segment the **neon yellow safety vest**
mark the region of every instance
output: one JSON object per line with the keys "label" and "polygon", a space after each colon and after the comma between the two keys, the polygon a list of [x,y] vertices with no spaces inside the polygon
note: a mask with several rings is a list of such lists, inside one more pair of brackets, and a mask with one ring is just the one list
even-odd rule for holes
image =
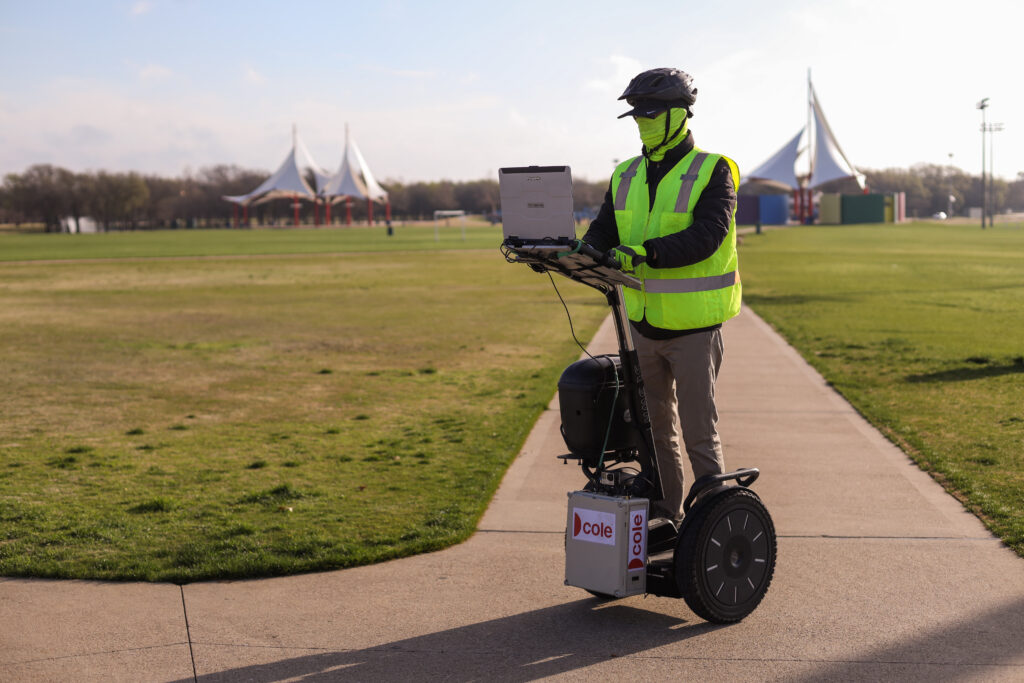
{"label": "neon yellow safety vest", "polygon": [[[678,268],[653,268],[643,263],[638,268],[641,290],[623,288],[629,319],[638,322],[645,317],[650,324],[661,329],[680,330],[703,328],[722,323],[738,314],[741,301],[741,284],[738,269],[735,210],[730,218],[729,233],[715,253],[701,262]],[[734,161],[721,155],[706,153],[694,147],[660,182],[651,208],[646,178],[646,167],[642,156],[625,161],[616,168],[611,183],[620,245],[640,245],[646,240],[673,234],[687,229],[693,222],[692,211],[707,184],[719,159],[725,159],[732,171],[734,187],[739,187],[739,172]]]}

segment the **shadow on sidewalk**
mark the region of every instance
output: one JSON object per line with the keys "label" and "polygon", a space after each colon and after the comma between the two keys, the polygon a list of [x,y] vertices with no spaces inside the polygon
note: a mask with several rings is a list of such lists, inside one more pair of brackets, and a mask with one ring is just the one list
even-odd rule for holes
{"label": "shadow on sidewalk", "polygon": [[913,680],[944,681],[991,678],[1024,680],[1024,596],[977,616],[931,630],[916,637],[860,654],[850,661],[821,662],[810,674],[790,679],[791,683],[803,682],[810,683],[826,680],[846,681],[853,680],[891,680],[894,666],[907,668]]}
{"label": "shadow on sidewalk", "polygon": [[[635,607],[588,599],[358,650],[323,652],[257,665],[249,665],[198,676],[200,683],[243,681],[262,683],[285,680],[300,680],[304,683],[377,680],[530,681],[571,672],[618,657],[632,656],[725,628],[696,619],[689,621]],[[977,616],[943,626],[840,661],[798,659],[764,651],[752,659],[810,664],[813,670],[790,681],[883,680],[899,669],[915,680],[961,680],[970,676],[1014,678],[1017,671],[1024,672],[1024,596]],[[203,643],[197,643],[197,663],[201,669]],[[685,653],[677,651],[663,656],[686,659]],[[722,658],[729,659],[732,652],[722,652]],[[238,648],[267,652],[264,648]],[[232,646],[207,646],[228,649]]]}
{"label": "shadow on sidewalk", "polygon": [[[630,606],[585,599],[575,602],[398,641],[367,649],[313,654],[260,665],[251,665],[198,676],[200,683],[247,681],[259,683],[292,679],[304,681],[431,680],[465,681],[476,680],[530,681],[571,671],[613,658],[631,655],[707,633],[723,627],[709,624],[694,617],[692,622]],[[197,643],[197,666],[202,670],[202,643]]]}

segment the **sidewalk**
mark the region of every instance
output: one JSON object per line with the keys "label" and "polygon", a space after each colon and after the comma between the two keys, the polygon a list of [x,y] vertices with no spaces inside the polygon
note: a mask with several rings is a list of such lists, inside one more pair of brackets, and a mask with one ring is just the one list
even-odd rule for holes
{"label": "sidewalk", "polygon": [[[682,600],[646,596],[604,603],[562,583],[566,493],[583,485],[579,469],[553,459],[563,451],[556,403],[543,413],[471,540],[446,551],[349,570],[268,580],[191,584],[187,586],[0,579],[0,681],[219,681],[532,680],[545,677],[573,680],[619,677],[630,680],[1024,680],[1024,563],[867,423],[761,320],[747,310],[725,326],[726,358],[719,386],[722,437],[728,467],[757,466],[763,473],[754,486],[773,516],[779,536],[776,576],[761,606],[743,622],[730,626],[711,626],[693,615]],[[605,325],[592,346],[603,352],[615,349],[611,325]]]}

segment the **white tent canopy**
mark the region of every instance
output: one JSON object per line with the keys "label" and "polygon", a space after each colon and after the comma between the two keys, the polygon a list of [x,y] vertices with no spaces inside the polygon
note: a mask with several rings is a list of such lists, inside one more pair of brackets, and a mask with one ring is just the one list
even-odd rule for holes
{"label": "white tent canopy", "polygon": [[292,148],[279,168],[257,188],[245,195],[224,196],[223,199],[241,205],[258,204],[280,198],[293,198],[298,197],[312,201],[316,196],[314,189],[309,186],[303,174],[304,170],[312,170],[318,187],[322,187],[327,182],[328,174],[314,162],[307,148],[299,138],[293,125],[293,141]]}
{"label": "white tent canopy", "polygon": [[345,144],[341,164],[338,170],[325,184],[319,193],[332,203],[336,203],[345,198],[367,199],[381,203],[386,203],[388,199],[388,194],[377,182],[371,172],[354,139],[349,136],[348,128],[346,124],[345,137]]}
{"label": "white tent canopy", "polygon": [[796,174],[796,165],[800,152],[800,143],[804,135],[804,130],[801,130],[783,147],[774,155],[755,170],[747,174],[745,181],[761,181],[779,185],[789,188],[795,188],[799,186]]}
{"label": "white tent canopy", "polygon": [[768,160],[745,177],[747,182],[759,181],[791,189],[814,188],[834,180],[853,178],[863,190],[865,176],[858,172],[843,152],[825,118],[816,94],[808,77],[808,125]]}
{"label": "white tent canopy", "polygon": [[814,155],[809,186],[814,188],[836,179],[854,178],[862,190],[865,184],[865,175],[857,171],[841,149],[823,113],[816,94],[811,86],[811,102],[813,110],[813,117],[816,142],[814,146]]}
{"label": "white tent canopy", "polygon": [[306,169],[311,170],[314,176],[316,184],[316,191],[321,192],[331,177],[329,172],[318,165],[313,159],[303,141],[296,136],[295,141],[295,145],[297,149],[297,161],[300,169]]}

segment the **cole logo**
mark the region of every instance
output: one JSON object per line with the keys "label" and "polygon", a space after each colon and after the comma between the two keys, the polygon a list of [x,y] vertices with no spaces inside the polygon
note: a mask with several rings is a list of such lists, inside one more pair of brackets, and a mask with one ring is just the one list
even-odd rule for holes
{"label": "cole logo", "polygon": [[645,565],[647,525],[647,512],[646,508],[634,510],[630,514],[629,545],[629,553],[627,567],[629,572],[643,570]]}
{"label": "cole logo", "polygon": [[615,546],[615,514],[580,508],[573,508],[573,522],[572,539],[577,540]]}

